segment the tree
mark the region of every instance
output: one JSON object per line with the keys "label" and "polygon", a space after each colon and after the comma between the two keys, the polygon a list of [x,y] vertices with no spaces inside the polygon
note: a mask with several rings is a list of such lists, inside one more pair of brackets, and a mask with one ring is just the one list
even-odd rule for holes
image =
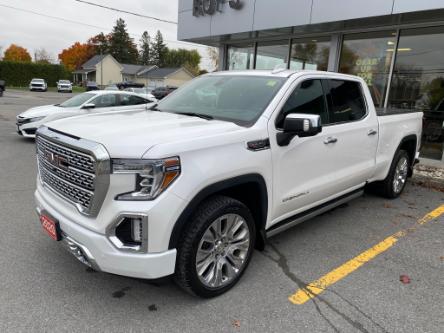
{"label": "tree", "polygon": [[44,48],[40,48],[35,51],[35,62],[37,63],[46,64],[50,64],[53,62],[53,58],[51,56]]}
{"label": "tree", "polygon": [[139,63],[143,65],[147,65],[151,64],[152,61],[151,56],[151,48],[150,50],[151,39],[149,33],[145,30],[140,40],[140,42]]}
{"label": "tree", "polygon": [[217,48],[212,47],[208,47],[207,50],[210,60],[214,68],[214,70],[217,70],[219,67],[219,53]]}
{"label": "tree", "polygon": [[3,59],[4,61],[25,62],[31,62],[32,58],[28,51],[24,48],[15,44],[11,44],[7,50],[5,51]]}
{"label": "tree", "polygon": [[151,44],[151,54],[152,64],[157,66],[160,67],[165,67],[166,65],[166,58],[168,53],[168,49],[165,43],[164,42],[163,37],[160,31],[158,30],[155,37],[154,41]]}
{"label": "tree", "polygon": [[62,63],[68,70],[72,71],[78,69],[88,60],[95,55],[95,50],[94,46],[85,43],[83,44],[77,42],[68,48],[63,50],[58,56],[58,57]]}
{"label": "tree", "polygon": [[110,44],[111,36],[110,34],[106,35],[102,32],[101,33],[88,39],[87,44],[88,44],[95,49],[95,54],[106,54],[110,53]]}
{"label": "tree", "polygon": [[168,49],[166,53],[164,63],[165,67],[184,67],[196,75],[198,75],[199,71],[199,66],[201,59],[201,57],[197,50],[177,49]]}
{"label": "tree", "polygon": [[132,38],[130,38],[126,28],[126,24],[123,19],[119,18],[116,23],[110,35],[110,53],[118,62],[123,63],[136,64],[138,61],[138,52],[137,47],[134,43]]}

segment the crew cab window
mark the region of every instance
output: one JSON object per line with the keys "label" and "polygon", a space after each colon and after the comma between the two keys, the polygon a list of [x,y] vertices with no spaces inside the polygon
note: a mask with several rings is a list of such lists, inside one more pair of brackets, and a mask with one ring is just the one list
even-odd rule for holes
{"label": "crew cab window", "polygon": [[116,106],[117,104],[117,96],[114,94],[104,94],[106,95],[101,95],[92,101],[96,108],[111,107]]}
{"label": "crew cab window", "polygon": [[150,102],[150,101],[138,96],[130,95],[120,95],[120,105],[123,106],[128,106],[135,105],[146,104]]}
{"label": "crew cab window", "polygon": [[301,83],[293,92],[288,99],[282,109],[276,121],[276,128],[283,128],[283,124],[286,116],[293,113],[308,114],[320,115],[321,117],[322,124],[328,124],[329,120],[327,107],[321,82],[320,80],[306,80]]}
{"label": "crew cab window", "polygon": [[327,95],[329,101],[330,117],[330,123],[338,123],[354,121],[361,119],[366,115],[366,106],[360,82],[341,80],[327,80],[329,88]]}

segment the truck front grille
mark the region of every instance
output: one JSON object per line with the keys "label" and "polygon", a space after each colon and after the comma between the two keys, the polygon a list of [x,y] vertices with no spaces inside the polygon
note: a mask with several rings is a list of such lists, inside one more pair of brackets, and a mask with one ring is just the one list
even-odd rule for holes
{"label": "truck front grille", "polygon": [[[53,138],[44,136],[40,132],[55,133],[46,128],[41,128],[38,132],[36,140],[38,165],[40,178],[43,185],[49,188],[58,195],[76,206],[79,211],[86,215],[96,215],[102,203],[109,184],[109,168],[103,167],[109,164],[109,158],[103,159],[103,153],[101,159],[98,160],[94,153],[97,148],[90,151],[83,149],[78,149],[71,144],[77,140],[72,138],[63,136],[58,133]],[[69,146],[63,141],[63,137],[69,142]],[[94,144],[92,145],[88,142],[87,146],[94,147]]]}

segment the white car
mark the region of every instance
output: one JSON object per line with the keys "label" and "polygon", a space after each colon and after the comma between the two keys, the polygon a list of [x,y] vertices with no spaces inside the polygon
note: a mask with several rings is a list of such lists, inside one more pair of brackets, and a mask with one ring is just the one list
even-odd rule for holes
{"label": "white car", "polygon": [[47,91],[47,84],[45,80],[43,79],[35,78],[33,79],[32,79],[29,85],[29,90],[32,91]]}
{"label": "white car", "polygon": [[75,96],[60,104],[35,107],[28,110],[18,115],[16,119],[17,131],[21,136],[33,138],[38,127],[51,121],[58,119],[94,113],[104,113],[112,111],[144,110],[153,105],[157,101],[154,99],[147,99],[133,93],[117,91],[90,91]]}
{"label": "white car", "polygon": [[72,93],[73,87],[72,88],[72,83],[68,80],[59,80],[57,83],[57,88],[58,92],[67,92]]}
{"label": "white car", "polygon": [[151,94],[152,90],[153,89],[145,88],[136,88],[130,87],[132,88],[126,88],[125,91],[132,92],[137,94],[148,99],[155,99],[155,96]]}
{"label": "white car", "polygon": [[233,287],[243,274],[256,248],[263,249],[267,238],[361,195],[367,185],[375,186],[386,198],[396,198],[401,194],[419,154],[423,113],[414,111],[397,115],[395,110],[377,114],[369,89],[362,78],[330,72],[284,70],[280,71],[243,71],[214,73],[196,78],[145,112],[88,115],[54,122],[38,129],[36,142],[39,171],[35,200],[43,229],[52,239],[61,241],[75,257],[88,266],[106,272],[139,278],[154,279],[174,274],[176,282],[186,291],[202,297],[218,296]]}

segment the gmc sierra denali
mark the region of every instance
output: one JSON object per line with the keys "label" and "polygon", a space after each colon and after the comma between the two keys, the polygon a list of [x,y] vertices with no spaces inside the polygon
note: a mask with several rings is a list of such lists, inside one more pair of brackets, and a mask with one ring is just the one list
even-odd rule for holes
{"label": "gmc sierra denali", "polygon": [[53,239],[61,242],[77,259],[96,270],[139,278],[154,279],[174,274],[175,280],[187,292],[203,297],[217,296],[234,286],[245,270],[255,248],[263,249],[266,239],[294,225],[361,195],[365,187],[371,185],[387,198],[396,198],[401,194],[417,158],[421,135],[422,113],[393,114],[387,111],[379,117],[373,104],[369,89],[361,78],[328,72],[279,70],[275,71],[248,71],[212,73],[195,79],[146,111],[87,115],[51,122],[37,130],[36,146],[39,170],[35,198],[40,221],[44,229]]}

